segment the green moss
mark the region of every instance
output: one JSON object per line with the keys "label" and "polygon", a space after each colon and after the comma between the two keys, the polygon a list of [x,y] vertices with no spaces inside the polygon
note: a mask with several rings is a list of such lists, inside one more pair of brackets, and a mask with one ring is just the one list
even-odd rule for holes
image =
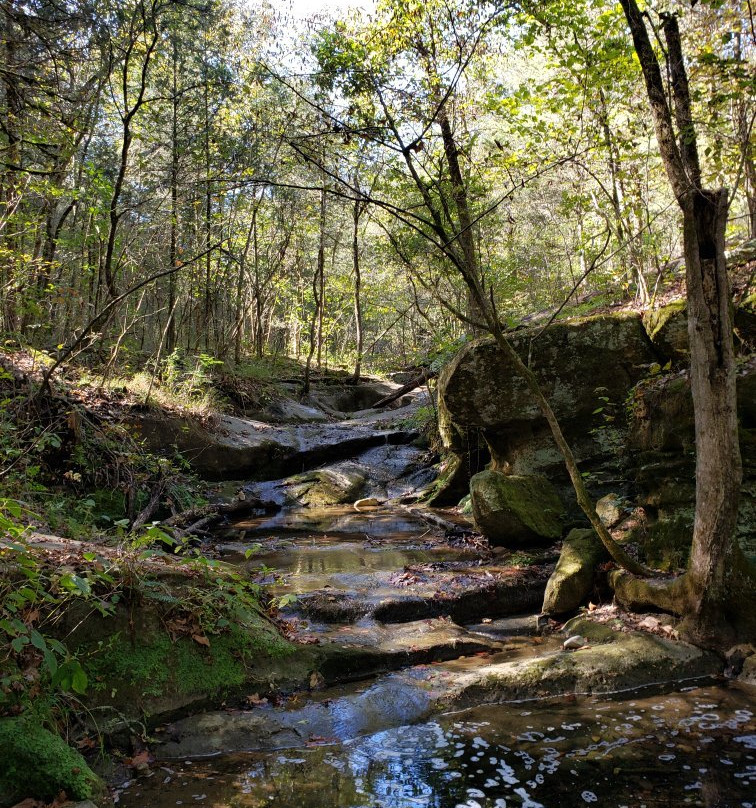
{"label": "green moss", "polygon": [[143,699],[159,698],[172,694],[201,694],[212,696],[243,685],[248,677],[248,671],[259,658],[282,658],[291,653],[293,647],[279,636],[267,623],[260,619],[256,624],[247,627],[233,626],[227,633],[210,637],[210,646],[206,647],[187,637],[180,637],[175,642],[164,632],[150,631],[137,637],[133,643],[128,636],[117,635],[94,655],[88,666],[90,677],[101,690],[116,693],[123,688],[134,692]]}
{"label": "green moss", "polygon": [[79,800],[91,799],[105,789],[103,784],[89,768],[80,753],[70,747],[58,736],[45,729],[31,718],[18,717],[0,719],[0,787],[12,798],[32,797],[37,799],[52,800],[63,790],[69,798]]}
{"label": "green moss", "polygon": [[686,301],[682,299],[681,300],[673,301],[657,309],[648,311],[643,316],[644,325],[650,338],[654,340],[661,330],[667,323],[671,319],[680,313],[686,311]]}
{"label": "green moss", "polygon": [[643,548],[647,562],[651,566],[664,571],[674,571],[686,567],[691,545],[693,530],[693,516],[692,511],[684,511],[669,519],[660,520],[649,528],[647,534],[643,540]]}
{"label": "green moss", "polygon": [[562,533],[563,506],[553,487],[545,477],[535,475],[531,476],[508,475],[494,470],[487,470],[473,476],[470,486],[474,518],[477,528],[494,543],[521,542],[535,536],[550,539],[557,539]]}

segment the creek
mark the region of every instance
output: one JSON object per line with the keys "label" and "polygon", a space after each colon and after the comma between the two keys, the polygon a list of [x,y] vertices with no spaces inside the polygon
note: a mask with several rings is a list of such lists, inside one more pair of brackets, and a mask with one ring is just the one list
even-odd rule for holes
{"label": "creek", "polygon": [[197,805],[215,808],[321,808],[502,808],[519,805],[528,808],[589,805],[643,808],[654,806],[753,806],[756,789],[756,731],[751,694],[737,686],[726,688],[696,688],[670,695],[641,697],[618,702],[592,698],[561,700],[557,703],[523,703],[476,708],[345,740],[315,739],[302,746],[260,753],[240,753],[203,759],[165,760],[148,776],[121,790],[119,804],[128,808],[160,808],[177,805]]}
{"label": "creek", "polygon": [[[359,511],[351,504],[322,507],[285,507],[277,513],[240,521],[217,536],[214,550],[221,559],[244,568],[279,596],[298,596],[281,610],[292,639],[336,651],[330,668],[312,677],[309,690],[276,699],[250,693],[246,701],[157,728],[149,772],[119,785],[116,798],[123,808],[164,808],[195,805],[222,808],[530,808],[566,806],[734,806],[756,808],[756,718],[751,685],[665,682],[661,688],[602,695],[544,695],[536,681],[525,698],[497,704],[449,699],[449,692],[493,665],[565,657],[560,635],[539,635],[535,621],[556,556],[547,550],[520,557],[482,545],[452,523],[453,515],[404,507],[395,502]],[[374,449],[326,468],[332,476],[367,469],[368,494],[407,495],[415,480],[427,480],[408,446]],[[255,493],[284,500],[288,482],[264,482]]]}

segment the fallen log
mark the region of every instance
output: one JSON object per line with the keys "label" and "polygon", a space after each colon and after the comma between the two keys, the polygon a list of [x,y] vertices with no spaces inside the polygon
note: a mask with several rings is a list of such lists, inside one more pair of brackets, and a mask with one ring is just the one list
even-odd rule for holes
{"label": "fallen log", "polygon": [[390,394],[386,396],[373,405],[374,409],[384,407],[424,384],[429,380],[437,376],[436,372],[426,369],[420,375]]}
{"label": "fallen log", "polygon": [[253,497],[242,499],[236,499],[228,503],[216,503],[190,508],[163,521],[160,525],[167,527],[187,528],[191,526],[196,526],[196,523],[210,517],[219,520],[226,516],[237,517],[243,516],[257,510],[270,508],[270,504]]}

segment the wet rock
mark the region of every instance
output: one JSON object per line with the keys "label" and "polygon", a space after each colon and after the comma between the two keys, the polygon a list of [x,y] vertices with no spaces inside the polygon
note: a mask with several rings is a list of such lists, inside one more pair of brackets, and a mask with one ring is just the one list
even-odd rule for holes
{"label": "wet rock", "polygon": [[569,533],[564,542],[558,563],[548,583],[541,612],[552,616],[572,611],[582,604],[593,590],[596,569],[599,563],[608,559],[608,554],[593,529],[574,529]]}
{"label": "wet rock", "polygon": [[478,473],[471,479],[470,488],[472,510],[476,528],[494,545],[513,546],[523,544],[546,544],[560,537],[562,532],[563,506],[554,489],[545,477],[507,475],[500,472],[491,470]]}
{"label": "wet rock", "polygon": [[650,685],[662,691],[676,688],[683,682],[710,677],[722,670],[719,658],[692,646],[641,632],[611,632],[604,642],[569,651],[549,651],[542,655],[501,661],[501,654],[488,661],[477,659],[472,665],[463,660],[418,667],[382,677],[363,692],[342,692],[329,699],[294,705],[288,709],[257,708],[248,712],[217,712],[185,719],[163,728],[157,735],[163,739],[156,750],[161,758],[180,758],[245,750],[302,747],[314,742],[344,741],[390,728],[410,724],[447,710],[510,701],[560,695],[633,691]]}
{"label": "wet rock", "polygon": [[318,508],[340,504],[362,502],[358,509],[371,500],[376,506],[383,500],[398,498],[423,486],[433,479],[435,472],[429,465],[424,451],[409,445],[384,444],[359,453],[355,458],[330,464],[318,469],[283,479],[264,482],[250,487],[251,492],[262,501],[275,503],[282,507],[303,506]]}
{"label": "wet rock", "polygon": [[434,694],[422,687],[407,687],[403,678],[388,676],[361,693],[321,702],[311,702],[301,707],[288,710],[255,710],[245,713],[209,713],[184,719],[166,727],[160,737],[165,739],[159,747],[159,756],[164,759],[175,759],[246,750],[261,750],[303,746],[315,742],[347,740],[393,727],[415,722],[429,715],[434,704]]}
{"label": "wet rock", "polygon": [[511,568],[490,567],[483,570],[462,568],[399,573],[377,573],[332,579],[333,584],[351,585],[349,589],[336,590],[332,588],[301,595],[295,609],[312,619],[333,623],[352,622],[367,617],[386,623],[399,623],[441,616],[449,617],[458,623],[472,622],[483,617],[496,617],[537,611],[541,604],[550,567],[535,567],[516,571]]}
{"label": "wet rock", "polygon": [[600,644],[592,644],[571,652],[562,652],[545,657],[482,667],[454,684],[454,706],[469,706],[480,703],[576,693],[614,693],[652,686],[661,689],[678,687],[682,682],[713,677],[721,671],[721,662],[717,656],[694,646],[642,632],[613,632],[613,637]]}
{"label": "wet rock", "polygon": [[313,507],[320,507],[353,502],[358,498],[366,483],[366,477],[356,465],[342,464],[341,465],[306,473],[290,479],[287,483],[287,504],[295,504]]}

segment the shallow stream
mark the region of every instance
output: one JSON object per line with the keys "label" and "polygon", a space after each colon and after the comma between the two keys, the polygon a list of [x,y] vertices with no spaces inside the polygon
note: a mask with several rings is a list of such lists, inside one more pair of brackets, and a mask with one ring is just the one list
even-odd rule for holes
{"label": "shallow stream", "polygon": [[641,808],[656,806],[702,806],[723,808],[756,806],[756,728],[752,688],[733,686],[725,688],[699,688],[669,695],[640,697],[625,701],[579,698],[480,707],[411,726],[402,726],[339,743],[314,738],[304,747],[191,760],[157,762],[150,776],[133,781],[118,795],[123,808],[168,808],[175,805],[221,808],[426,808],[553,808],[590,805]]}
{"label": "shallow stream", "polygon": [[[419,644],[426,629],[445,651],[430,658],[442,668],[423,665],[295,697],[279,707],[257,702],[251,709],[227,709],[207,716],[194,726],[195,747],[171,744],[172,727],[156,732],[165,759],[152,761],[149,774],[132,779],[118,794],[123,808],[168,808],[191,805],[224,808],[525,808],[593,805],[610,807],[693,806],[756,808],[756,725],[753,688],[743,685],[690,689],[669,695],[639,695],[621,700],[569,696],[556,699],[483,706],[457,713],[435,715],[425,681],[430,670],[459,673],[479,665],[522,657],[559,653],[562,639],[535,637],[533,615],[492,620],[482,612],[465,628],[447,620],[384,623],[368,618],[352,622],[340,616],[318,625],[294,607],[293,622],[300,621],[323,642],[363,644],[390,655]],[[388,510],[359,513],[352,506],[291,511],[238,523],[216,544],[220,557],[253,570],[261,565],[278,569],[277,590],[302,593],[304,599],[319,591],[354,599],[381,598],[392,590],[410,597],[421,584],[405,585],[404,578],[427,567],[453,575],[482,562],[474,547],[449,544],[415,515]],[[188,759],[189,749],[268,749]],[[483,644],[468,653],[456,644],[471,638]]]}

